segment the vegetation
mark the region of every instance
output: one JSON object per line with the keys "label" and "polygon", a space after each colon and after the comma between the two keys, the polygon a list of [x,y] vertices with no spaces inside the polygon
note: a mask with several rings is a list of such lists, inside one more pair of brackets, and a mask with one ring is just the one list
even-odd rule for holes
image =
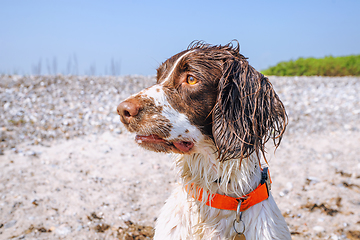
{"label": "vegetation", "polygon": [[324,58],[319,59],[315,58],[300,58],[294,61],[293,60],[286,62],[281,62],[274,66],[261,72],[265,75],[288,76],[360,76],[360,55],[349,55],[351,56],[338,57],[328,56]]}

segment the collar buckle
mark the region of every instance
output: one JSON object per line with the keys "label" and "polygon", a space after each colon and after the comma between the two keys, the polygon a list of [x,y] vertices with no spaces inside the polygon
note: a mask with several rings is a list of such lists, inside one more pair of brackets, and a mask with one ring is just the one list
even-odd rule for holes
{"label": "collar buckle", "polygon": [[264,184],[265,183],[267,188],[268,196],[269,194],[270,189],[271,191],[271,180],[269,176],[269,172],[268,167],[266,167],[262,169],[261,176],[261,180],[260,184]]}

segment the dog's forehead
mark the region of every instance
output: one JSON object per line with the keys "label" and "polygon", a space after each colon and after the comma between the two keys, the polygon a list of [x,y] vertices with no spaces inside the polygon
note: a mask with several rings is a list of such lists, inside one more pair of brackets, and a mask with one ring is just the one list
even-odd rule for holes
{"label": "dog's forehead", "polygon": [[158,84],[167,82],[171,77],[175,71],[181,61],[187,56],[195,52],[195,50],[188,50],[181,52],[173,56],[164,62],[157,70],[157,82]]}

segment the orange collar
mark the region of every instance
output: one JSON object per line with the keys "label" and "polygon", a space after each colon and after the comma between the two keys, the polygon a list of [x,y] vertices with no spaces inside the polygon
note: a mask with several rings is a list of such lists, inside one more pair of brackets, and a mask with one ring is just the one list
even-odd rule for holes
{"label": "orange collar", "polygon": [[[260,183],[258,187],[254,190],[248,194],[241,197],[236,198],[218,194],[213,194],[211,197],[209,196],[206,202],[206,205],[216,208],[224,210],[230,210],[237,211],[237,208],[240,201],[242,201],[240,211],[244,211],[258,203],[259,203],[265,200],[269,197],[269,193],[271,180],[268,172],[268,168],[264,168],[262,171],[262,178]],[[202,201],[203,189],[198,187],[198,193],[197,200],[201,202]],[[188,191],[188,187],[186,184],[186,190]],[[194,199],[195,197],[193,194],[192,196]]]}

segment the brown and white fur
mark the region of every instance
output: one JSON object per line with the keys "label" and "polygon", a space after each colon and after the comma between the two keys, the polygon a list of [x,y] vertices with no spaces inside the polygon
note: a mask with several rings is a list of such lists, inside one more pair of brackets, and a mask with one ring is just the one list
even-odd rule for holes
{"label": "brown and white fur", "polygon": [[[157,69],[157,84],[128,98],[119,105],[117,110],[126,128],[131,132],[135,132],[138,144],[147,149],[159,152],[174,152],[177,156],[175,163],[180,182],[164,205],[156,223],[154,239],[159,240],[169,239],[173,240],[202,239],[232,239],[235,234],[232,225],[236,215],[235,211],[215,209],[191,197],[198,194],[195,189],[199,187],[204,189],[203,199],[207,198],[210,194],[217,193],[234,197],[238,197],[248,194],[258,186],[261,179],[260,157],[264,154],[264,145],[271,138],[276,147],[279,145],[287,123],[287,116],[283,105],[268,79],[249,65],[245,57],[239,53],[239,45],[212,46],[201,42],[195,42],[186,50],[175,55],[167,60]],[[246,229],[244,233],[246,239],[291,239],[287,225],[270,192],[269,198],[244,211],[242,217]],[[187,193],[186,186],[192,186]]]}

